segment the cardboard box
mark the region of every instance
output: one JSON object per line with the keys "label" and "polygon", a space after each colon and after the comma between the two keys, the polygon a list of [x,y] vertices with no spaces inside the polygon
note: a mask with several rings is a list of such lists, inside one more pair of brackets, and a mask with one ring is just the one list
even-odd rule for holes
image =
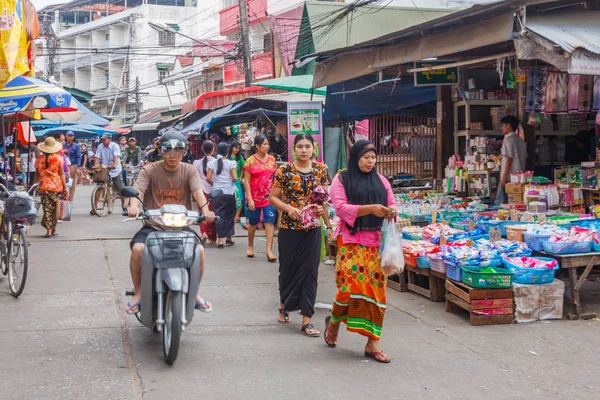
{"label": "cardboard box", "polygon": [[523,186],[522,184],[518,184],[506,183],[505,188],[506,193],[509,194],[522,194],[523,192]]}
{"label": "cardboard box", "polygon": [[522,194],[519,194],[507,193],[508,201],[508,203],[515,203],[522,204],[523,202],[523,198]]}

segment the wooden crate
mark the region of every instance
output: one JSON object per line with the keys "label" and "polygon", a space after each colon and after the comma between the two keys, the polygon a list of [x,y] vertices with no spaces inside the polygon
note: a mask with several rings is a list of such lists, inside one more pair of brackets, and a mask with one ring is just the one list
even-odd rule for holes
{"label": "wooden crate", "polygon": [[459,307],[469,312],[471,325],[476,326],[481,325],[512,324],[514,317],[514,306],[513,293],[512,289],[476,289],[462,283],[447,279],[445,284],[446,292],[446,312],[455,312]]}
{"label": "wooden crate", "polygon": [[406,266],[405,269],[407,276],[407,288],[408,290],[426,297],[435,302],[442,302],[445,298],[445,294],[444,283],[446,279],[445,275],[435,271],[431,271],[430,269],[423,269]]}

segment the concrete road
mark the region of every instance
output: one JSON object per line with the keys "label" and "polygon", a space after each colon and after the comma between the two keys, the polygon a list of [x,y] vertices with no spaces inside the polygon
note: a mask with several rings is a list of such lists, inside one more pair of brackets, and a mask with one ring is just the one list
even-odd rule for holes
{"label": "concrete road", "polygon": [[[60,237],[44,240],[38,224],[31,231],[29,280],[21,298],[11,298],[5,278],[0,278],[0,399],[369,399],[600,399],[600,383],[597,374],[600,339],[598,321],[557,321],[519,325],[470,327],[465,314],[447,314],[442,303],[432,303],[418,295],[390,290],[381,346],[394,360],[387,366],[363,359],[363,337],[343,331],[336,349],[326,348],[322,338],[313,339],[300,335],[300,315],[292,314],[292,325],[278,324],[277,264],[267,263],[263,247],[253,260],[245,257],[245,237],[238,237],[236,246],[222,250],[212,247],[207,248],[208,266],[201,293],[214,304],[213,314],[197,313],[192,325],[185,331],[177,363],[170,368],[163,362],[160,337],[141,326],[133,316],[124,315],[125,289],[131,287],[128,267],[129,239],[138,228],[137,223],[121,224],[121,216],[95,217],[89,216],[90,187],[78,187],[73,221],[59,225]],[[318,302],[331,304],[335,291],[333,267],[321,265]],[[328,310],[320,308],[314,317],[320,330]]]}

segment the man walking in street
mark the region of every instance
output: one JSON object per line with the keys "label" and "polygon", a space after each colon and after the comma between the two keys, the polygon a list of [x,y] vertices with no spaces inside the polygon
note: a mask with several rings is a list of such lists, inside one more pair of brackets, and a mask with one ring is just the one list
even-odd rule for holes
{"label": "man walking in street", "polygon": [[77,175],[78,166],[80,165],[82,156],[80,147],[74,140],[75,135],[73,131],[66,131],[66,140],[63,145],[63,149],[70,161],[69,171],[69,175],[72,179],[72,183],[69,192],[69,201],[72,202],[73,200],[76,187],[77,183]]}
{"label": "man walking in street", "polygon": [[516,133],[519,125],[519,121],[517,117],[512,115],[508,115],[501,119],[502,127],[502,133],[505,134],[501,150],[501,167],[500,180],[496,197],[494,204],[499,205],[506,202],[506,197],[505,186],[509,179],[510,174],[525,170],[526,166],[527,150],[526,144]]}
{"label": "man walking in street", "polygon": [[126,165],[125,161],[123,161],[125,157],[124,153],[127,148],[127,137],[122,135],[119,139],[119,144],[121,151],[122,170],[121,175],[122,173],[122,179],[124,183],[125,185],[127,181],[127,172]]}
{"label": "man walking in street", "polygon": [[125,217],[127,214],[127,210],[124,197],[120,195],[121,190],[124,186],[121,173],[122,169],[121,162],[121,150],[120,146],[112,142],[112,134],[106,133],[101,136],[101,143],[98,145],[95,156],[95,166],[102,165],[106,166],[109,170],[109,176],[112,182],[115,192],[119,194],[121,201],[122,209],[122,213]]}

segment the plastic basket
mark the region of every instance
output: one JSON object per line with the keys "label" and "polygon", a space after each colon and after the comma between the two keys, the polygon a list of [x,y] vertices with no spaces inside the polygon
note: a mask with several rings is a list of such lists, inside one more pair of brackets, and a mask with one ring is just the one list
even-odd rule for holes
{"label": "plastic basket", "polygon": [[450,222],[450,227],[457,230],[465,231],[468,225],[462,223],[456,222]]}
{"label": "plastic basket", "polygon": [[597,243],[593,242],[592,245],[592,250],[595,252],[600,252],[600,243]]}
{"label": "plastic basket", "polygon": [[93,181],[99,183],[103,182],[107,182],[109,177],[109,170],[106,168],[98,168],[92,170],[93,176]]}
{"label": "plastic basket", "polygon": [[441,273],[444,274],[446,273],[446,265],[443,259],[439,257],[431,257],[430,260],[430,269]]}
{"label": "plastic basket", "polygon": [[462,274],[461,267],[456,264],[449,262],[445,261],[446,271],[446,276],[449,278],[459,282],[462,281]]}
{"label": "plastic basket", "polygon": [[591,252],[592,248],[592,241],[572,242],[563,242],[565,243],[544,241],[543,244],[543,250],[548,253],[559,255],[574,254],[586,253]]}
{"label": "plastic basket", "polygon": [[418,215],[407,215],[407,218],[410,219],[411,222],[416,223],[420,223],[427,222],[427,219],[428,215],[420,214],[416,214]]}
{"label": "plastic basket", "polygon": [[462,282],[472,287],[485,289],[486,288],[495,288],[497,289],[512,288],[512,281],[513,273],[508,270],[500,268],[495,268],[497,272],[483,272],[479,268],[465,267],[461,267],[462,273]]}
{"label": "plastic basket", "polygon": [[543,249],[543,242],[547,241],[552,235],[538,235],[525,232],[523,234],[525,243],[533,250],[536,251],[542,251]]}
{"label": "plastic basket", "polygon": [[[515,265],[506,260],[503,260],[504,267],[513,273],[513,282],[520,284],[545,284],[550,283],[554,280],[555,272],[559,269],[559,265],[552,269],[545,268],[541,269],[526,268],[522,268]],[[535,258],[546,261],[552,261],[552,258],[536,257]]]}
{"label": "plastic basket", "polygon": [[429,257],[423,256],[421,257],[416,257],[417,267],[423,269],[429,269],[430,267],[430,261]]}
{"label": "plastic basket", "polygon": [[416,259],[417,258],[413,255],[408,253],[404,253],[405,264],[408,266],[415,268],[418,267]]}

